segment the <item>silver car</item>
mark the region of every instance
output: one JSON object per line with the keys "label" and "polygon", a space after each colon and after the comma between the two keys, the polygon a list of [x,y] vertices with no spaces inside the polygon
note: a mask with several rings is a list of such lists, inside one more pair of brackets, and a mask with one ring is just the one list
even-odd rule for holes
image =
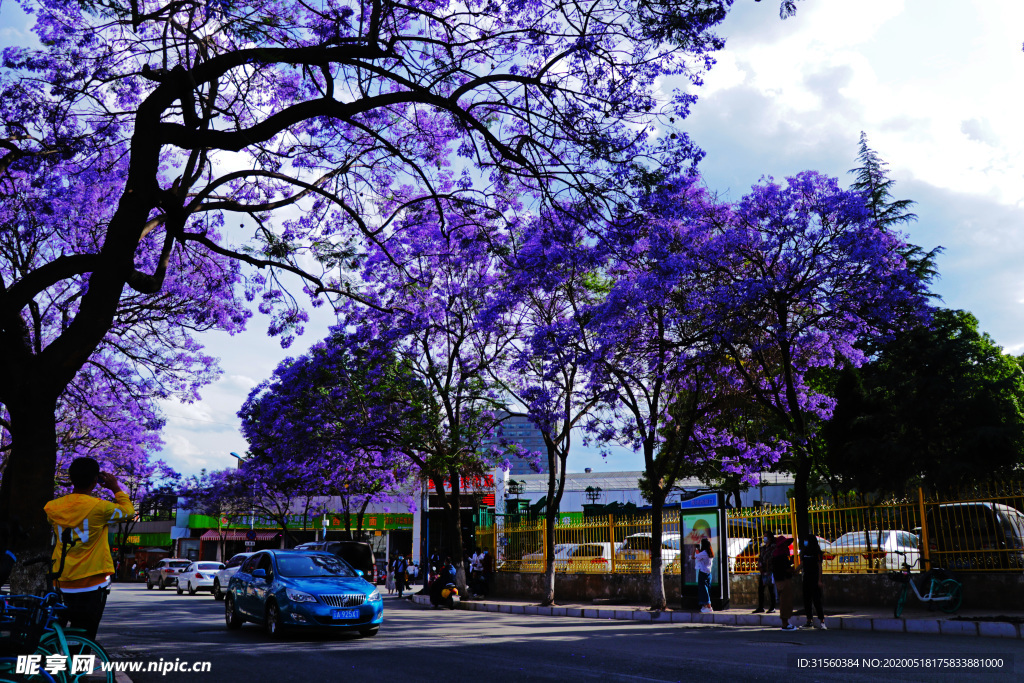
{"label": "silver car", "polygon": [[213,580],[212,589],[213,596],[215,600],[219,601],[223,599],[225,594],[224,592],[228,584],[231,577],[236,573],[243,562],[249,557],[255,553],[251,552],[243,552],[233,556],[224,564],[222,569],[216,573]]}

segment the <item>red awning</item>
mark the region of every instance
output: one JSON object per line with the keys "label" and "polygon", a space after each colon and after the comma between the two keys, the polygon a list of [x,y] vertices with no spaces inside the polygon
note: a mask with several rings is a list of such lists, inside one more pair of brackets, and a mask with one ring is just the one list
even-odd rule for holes
{"label": "red awning", "polygon": [[[227,530],[220,532],[211,529],[204,533],[199,539],[203,541],[218,541],[222,538],[227,541],[243,541],[248,540],[249,531]],[[269,541],[273,540],[279,536],[279,532],[271,531],[256,531],[254,540],[261,541]]]}

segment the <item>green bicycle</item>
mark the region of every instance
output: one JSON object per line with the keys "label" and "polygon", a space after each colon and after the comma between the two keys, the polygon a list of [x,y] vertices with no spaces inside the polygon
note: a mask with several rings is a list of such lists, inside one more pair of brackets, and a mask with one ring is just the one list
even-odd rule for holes
{"label": "green bicycle", "polygon": [[[954,578],[951,573],[939,567],[918,573],[920,578],[915,580],[910,570],[919,563],[910,566],[906,561],[905,552],[895,551],[904,556],[902,569],[889,575],[891,580],[902,585],[898,590],[894,607],[894,617],[900,618],[911,591],[922,603],[935,604],[945,613],[954,613],[960,608],[962,601],[962,583]],[[928,563],[928,559],[920,558],[921,563]]]}

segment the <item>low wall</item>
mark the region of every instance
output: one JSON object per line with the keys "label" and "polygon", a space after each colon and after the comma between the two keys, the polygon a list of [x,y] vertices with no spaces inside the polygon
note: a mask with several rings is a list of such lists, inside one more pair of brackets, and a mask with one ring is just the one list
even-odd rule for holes
{"label": "low wall", "polygon": [[[650,576],[645,574],[556,574],[556,598],[566,601],[587,602],[598,599],[643,603],[650,601]],[[892,604],[897,589],[886,575],[824,575],[824,604],[848,607],[888,606]],[[1009,609],[1024,602],[1024,574],[1019,573],[957,574],[964,586],[963,608],[971,609]],[[495,575],[492,593],[493,597],[538,598],[544,593],[544,574],[500,572]],[[731,607],[752,607],[756,604],[757,576],[748,574],[732,575],[730,585]],[[665,575],[665,595],[670,606],[680,605],[681,584],[679,575]],[[802,593],[799,576],[794,582],[794,606],[802,606]],[[916,604],[912,597],[910,605]]]}

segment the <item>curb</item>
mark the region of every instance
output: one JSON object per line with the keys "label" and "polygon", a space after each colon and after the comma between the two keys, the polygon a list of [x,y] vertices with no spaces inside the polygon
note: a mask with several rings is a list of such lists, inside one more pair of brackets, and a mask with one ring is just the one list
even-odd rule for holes
{"label": "curb", "polygon": [[[635,610],[607,608],[574,608],[470,601],[457,603],[456,609],[468,611],[545,616],[562,616],[663,624],[674,623],[698,623],[729,626],[768,627],[779,628],[780,622],[778,615],[731,614],[727,613],[702,614],[695,612],[652,612],[648,610]],[[826,619],[830,630],[846,630],[903,633],[979,636],[997,638],[1024,639],[1021,625],[1005,622],[988,622],[956,621],[941,619],[903,619],[835,616]],[[429,597],[417,595],[412,599],[415,604],[430,606]]]}

